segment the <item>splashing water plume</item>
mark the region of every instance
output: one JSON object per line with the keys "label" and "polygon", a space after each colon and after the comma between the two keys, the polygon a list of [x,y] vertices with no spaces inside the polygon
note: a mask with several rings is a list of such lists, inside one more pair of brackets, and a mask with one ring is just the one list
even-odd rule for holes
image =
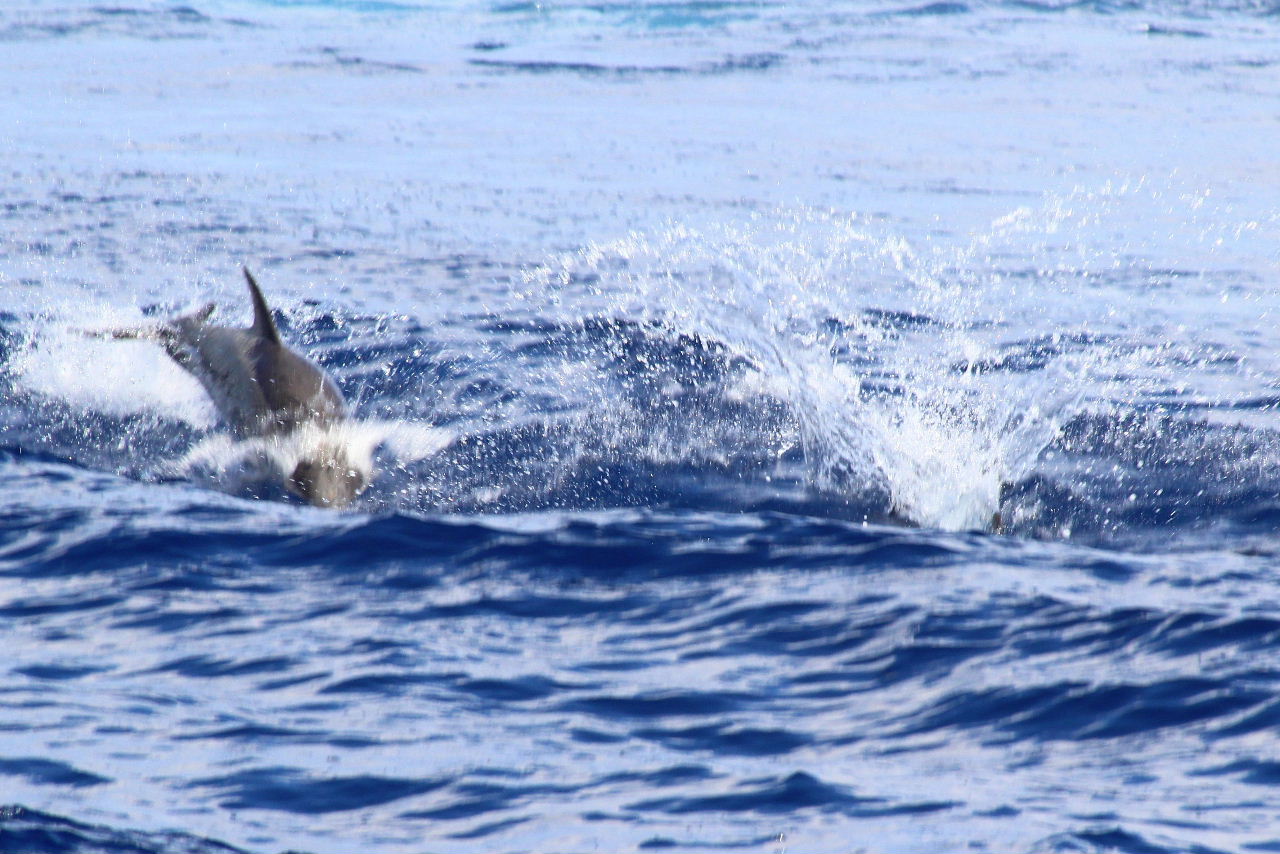
{"label": "splashing water plume", "polygon": [[[1000,361],[1009,343],[999,338],[1004,312],[1029,307],[1010,304],[1019,293],[990,269],[990,247],[1007,223],[963,248],[931,247],[932,252],[919,258],[906,241],[867,219],[813,211],[753,215],[745,224],[695,228],[678,224],[565,256],[526,274],[526,301],[538,293],[556,305],[580,299],[587,309],[654,323],[673,332],[719,341],[750,364],[757,389],[784,402],[796,420],[811,488],[837,492],[887,491],[894,512],[919,525],[949,529],[987,528],[999,509],[1002,486],[1026,474],[1077,400],[1064,376],[1083,370],[1084,361],[1055,354],[1037,372],[1002,370]],[[1046,231],[1057,228],[1061,217],[1050,210],[1041,220]],[[1028,229],[1025,213],[1015,219],[1019,230]]]}

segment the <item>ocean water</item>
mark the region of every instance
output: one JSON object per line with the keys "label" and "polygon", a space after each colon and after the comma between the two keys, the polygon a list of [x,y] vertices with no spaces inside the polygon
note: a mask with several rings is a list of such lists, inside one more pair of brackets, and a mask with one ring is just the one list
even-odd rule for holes
{"label": "ocean water", "polygon": [[[937,851],[1280,851],[1280,7],[1270,0],[1146,0],[422,2],[418,0],[8,0],[0,10],[0,773],[2,852]],[[379,475],[349,511],[305,508],[259,476],[254,447],[228,438],[200,387],[151,344],[85,337],[215,301],[223,323],[249,323],[240,265],[258,274],[285,338],[329,370],[352,403]]]}

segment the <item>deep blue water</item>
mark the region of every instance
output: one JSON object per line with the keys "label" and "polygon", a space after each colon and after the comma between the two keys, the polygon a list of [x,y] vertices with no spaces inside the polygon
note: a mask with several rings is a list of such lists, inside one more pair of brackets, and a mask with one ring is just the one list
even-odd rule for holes
{"label": "deep blue water", "polygon": [[[1280,7],[1265,2],[755,2],[453,3],[254,0],[104,4],[18,0],[0,10],[0,613],[0,852],[853,851],[1280,851],[1280,239]],[[258,273],[285,338],[329,370],[354,406],[379,475],[350,511],[305,508],[255,475],[247,447],[229,441],[197,384],[148,343],[88,339],[80,330],[135,324],[213,299],[225,323],[248,323],[239,265]]]}

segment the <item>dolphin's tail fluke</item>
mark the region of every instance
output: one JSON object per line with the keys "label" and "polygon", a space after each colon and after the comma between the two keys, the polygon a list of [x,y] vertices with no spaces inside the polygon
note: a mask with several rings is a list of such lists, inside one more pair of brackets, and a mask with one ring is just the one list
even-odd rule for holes
{"label": "dolphin's tail fluke", "polygon": [[128,327],[101,329],[84,329],[78,330],[83,336],[96,339],[137,340],[153,341],[163,343],[173,338],[175,331],[183,326],[200,326],[206,323],[217,308],[214,303],[207,303],[195,311],[160,322],[133,327]]}
{"label": "dolphin's tail fluke", "polygon": [[81,335],[88,338],[99,339],[132,340],[159,340],[164,336],[161,327],[157,326],[105,329],[80,329],[76,330]]}

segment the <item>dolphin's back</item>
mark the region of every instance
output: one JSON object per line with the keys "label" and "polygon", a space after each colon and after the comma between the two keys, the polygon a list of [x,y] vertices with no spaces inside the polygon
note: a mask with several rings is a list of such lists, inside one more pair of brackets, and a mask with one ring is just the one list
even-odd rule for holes
{"label": "dolphin's back", "polygon": [[265,411],[271,413],[273,428],[265,432],[290,431],[305,421],[325,426],[346,417],[346,406],[340,391],[329,377],[313,363],[282,344],[257,337],[249,347],[249,362],[255,388]]}
{"label": "dolphin's back", "polygon": [[325,426],[347,417],[345,402],[335,384],[321,369],[282,343],[255,283],[245,271],[255,303],[255,324],[247,330],[208,325],[208,313],[198,313],[173,320],[161,340],[170,357],[200,381],[229,427],[240,437],[267,436],[288,433],[305,422]]}

